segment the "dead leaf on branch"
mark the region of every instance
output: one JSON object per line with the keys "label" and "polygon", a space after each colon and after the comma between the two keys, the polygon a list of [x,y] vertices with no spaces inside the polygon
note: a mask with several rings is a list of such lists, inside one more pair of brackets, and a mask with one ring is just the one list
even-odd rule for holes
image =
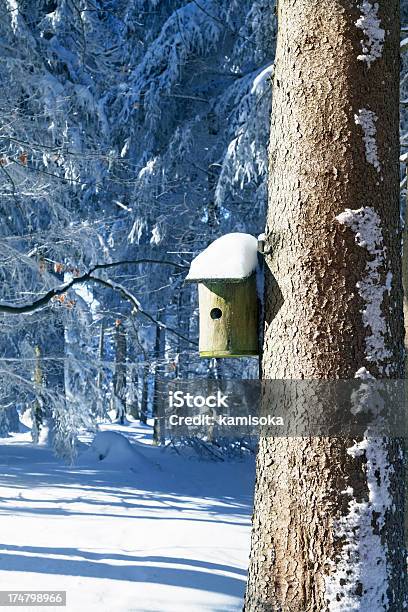
{"label": "dead leaf on branch", "polygon": [[63,272],[65,268],[64,264],[63,264],[59,262],[55,262],[54,265],[54,271],[57,273],[61,273]]}

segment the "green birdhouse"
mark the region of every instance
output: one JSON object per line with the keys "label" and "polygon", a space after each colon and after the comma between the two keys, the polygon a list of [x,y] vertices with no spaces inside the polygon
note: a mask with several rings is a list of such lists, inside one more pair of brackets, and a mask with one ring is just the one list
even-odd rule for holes
{"label": "green birdhouse", "polygon": [[198,283],[199,305],[199,352],[201,357],[208,358],[259,356],[258,323],[258,301],[256,277],[258,241],[250,234],[232,233],[221,237],[212,243],[192,261],[186,281]]}

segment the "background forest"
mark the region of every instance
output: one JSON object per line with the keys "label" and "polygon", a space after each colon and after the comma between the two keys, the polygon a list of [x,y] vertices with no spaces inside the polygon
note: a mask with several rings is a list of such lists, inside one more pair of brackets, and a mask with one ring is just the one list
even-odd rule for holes
{"label": "background forest", "polygon": [[[3,435],[17,425],[16,408],[33,410],[35,436],[46,418],[57,453],[71,456],[77,431],[83,426],[90,427],[114,407],[119,418],[127,411],[144,419],[154,411],[156,375],[167,377],[215,376],[257,376],[254,361],[232,362],[199,361],[197,354],[197,289],[183,283],[191,259],[213,239],[232,230],[260,234],[264,226],[271,75],[275,40],[269,18],[272,1],[182,1],[166,0],[19,2],[1,2],[0,38],[1,120],[0,144],[1,268],[2,303],[20,307],[32,304],[51,289],[94,270],[91,278],[54,297],[50,303],[21,314],[1,313],[0,428]],[[175,262],[166,266],[145,260]],[[115,264],[95,271],[99,264]]]}
{"label": "background forest", "polygon": [[[0,3],[0,109],[0,196],[1,303],[15,307],[0,309],[0,431],[3,436],[18,425],[17,410],[32,410],[34,440],[46,418],[51,441],[60,456],[73,456],[77,432],[84,426],[91,428],[113,408],[120,420],[127,412],[143,421],[155,411],[158,378],[258,376],[254,360],[200,360],[197,356],[197,289],[183,282],[191,259],[216,237],[234,230],[257,234],[263,231],[266,205],[267,148],[276,25],[269,22],[274,0],[197,0],[26,1],[8,0]],[[85,274],[87,278],[38,308],[34,303],[54,287],[70,283]],[[405,69],[402,76],[402,153],[408,145],[405,111],[408,95],[408,76]],[[402,23],[408,24],[407,2],[402,3]],[[401,167],[402,197],[405,193],[405,178]]]}

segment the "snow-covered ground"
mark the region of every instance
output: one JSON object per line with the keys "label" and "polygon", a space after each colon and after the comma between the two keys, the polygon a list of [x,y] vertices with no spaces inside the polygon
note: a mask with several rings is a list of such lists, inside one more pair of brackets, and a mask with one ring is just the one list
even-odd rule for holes
{"label": "snow-covered ground", "polygon": [[134,457],[123,444],[123,461],[99,460],[94,451],[87,451],[76,466],[68,467],[56,459],[47,447],[31,445],[29,433],[15,434],[12,438],[0,439],[0,590],[67,590],[67,611],[89,611],[220,612],[241,611],[248,559],[254,466],[251,460],[217,463],[175,454],[150,445],[151,429],[134,423],[128,426],[111,425],[101,428],[122,433],[133,443]]}

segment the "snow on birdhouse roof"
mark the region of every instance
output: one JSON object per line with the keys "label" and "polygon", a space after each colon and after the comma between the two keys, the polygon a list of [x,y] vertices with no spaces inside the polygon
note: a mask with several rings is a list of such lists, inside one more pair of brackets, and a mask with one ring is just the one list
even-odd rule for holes
{"label": "snow on birdhouse roof", "polygon": [[186,280],[194,282],[216,280],[228,280],[233,282],[237,282],[250,276],[255,272],[257,265],[257,240],[253,235],[242,233],[229,233],[217,239],[213,242],[202,252],[192,260]]}

